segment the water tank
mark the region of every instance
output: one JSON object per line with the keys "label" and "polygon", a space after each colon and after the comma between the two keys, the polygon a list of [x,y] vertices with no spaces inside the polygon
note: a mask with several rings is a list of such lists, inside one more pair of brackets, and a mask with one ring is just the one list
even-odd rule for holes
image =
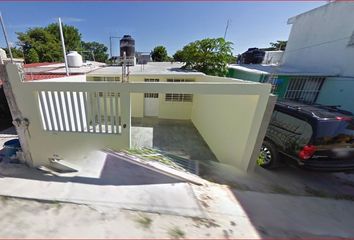
{"label": "water tank", "polygon": [[122,39],[120,41],[120,56],[123,57],[124,52],[126,52],[126,56],[127,58],[131,57],[135,57],[135,40],[129,35],[124,35]]}
{"label": "water tank", "polygon": [[5,59],[7,58],[6,51],[0,48],[0,59],[4,60]]}
{"label": "water tank", "polygon": [[67,58],[69,68],[70,67],[81,67],[83,64],[82,56],[75,51],[70,51],[68,55],[67,53]]}

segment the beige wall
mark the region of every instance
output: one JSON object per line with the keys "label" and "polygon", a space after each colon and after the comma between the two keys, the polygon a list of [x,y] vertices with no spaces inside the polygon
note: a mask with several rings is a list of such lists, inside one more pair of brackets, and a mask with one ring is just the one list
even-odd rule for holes
{"label": "beige wall", "polygon": [[144,115],[144,94],[142,93],[131,93],[131,111],[132,117],[143,117]]}
{"label": "beige wall", "polygon": [[255,96],[213,95],[195,95],[192,113],[192,121],[220,162],[236,165],[240,165],[243,157],[246,141],[249,135],[259,97]]}
{"label": "beige wall", "polygon": [[[165,93],[159,93],[159,113],[158,118],[165,119],[172,119],[187,120],[191,119],[191,114],[193,102],[173,102],[165,101]],[[131,111],[132,117],[144,117],[144,94],[138,93],[131,93],[131,103],[132,107]],[[144,82],[145,77],[146,78],[159,79],[159,82],[166,82],[168,78],[183,79],[192,79],[198,81],[199,78],[195,76],[185,76],[181,75],[176,77],[166,76],[151,75],[146,77],[142,76],[134,76],[130,77],[130,82]],[[92,77],[89,78],[92,80]]]}
{"label": "beige wall", "polygon": [[192,102],[171,102],[165,101],[165,94],[160,94],[159,111],[159,115],[158,117],[162,119],[172,119],[187,120],[191,119],[191,112],[193,104]]}

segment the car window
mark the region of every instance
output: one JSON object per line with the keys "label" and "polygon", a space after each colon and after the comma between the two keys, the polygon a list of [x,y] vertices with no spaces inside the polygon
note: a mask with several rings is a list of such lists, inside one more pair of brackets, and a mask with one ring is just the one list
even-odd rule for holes
{"label": "car window", "polygon": [[326,121],[322,122],[318,125],[316,137],[315,142],[316,140],[316,144],[322,145],[339,144],[348,144],[353,145],[354,143],[354,123],[353,119],[348,121]]}

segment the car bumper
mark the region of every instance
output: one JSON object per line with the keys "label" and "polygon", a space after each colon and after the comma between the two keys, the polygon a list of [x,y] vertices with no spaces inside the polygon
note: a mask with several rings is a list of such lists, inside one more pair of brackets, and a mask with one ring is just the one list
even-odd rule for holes
{"label": "car bumper", "polygon": [[330,171],[336,171],[353,170],[354,168],[354,159],[352,160],[318,160],[311,159],[303,161],[298,160],[298,164],[303,167],[309,169],[317,170]]}

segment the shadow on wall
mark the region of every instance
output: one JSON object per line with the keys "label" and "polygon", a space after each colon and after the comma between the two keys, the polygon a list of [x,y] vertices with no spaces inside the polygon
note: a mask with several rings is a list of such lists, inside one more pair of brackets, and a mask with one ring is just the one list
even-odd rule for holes
{"label": "shadow on wall", "polygon": [[8,128],[12,126],[12,119],[8,104],[5,96],[3,87],[1,85],[0,87],[0,131],[1,131]]}

